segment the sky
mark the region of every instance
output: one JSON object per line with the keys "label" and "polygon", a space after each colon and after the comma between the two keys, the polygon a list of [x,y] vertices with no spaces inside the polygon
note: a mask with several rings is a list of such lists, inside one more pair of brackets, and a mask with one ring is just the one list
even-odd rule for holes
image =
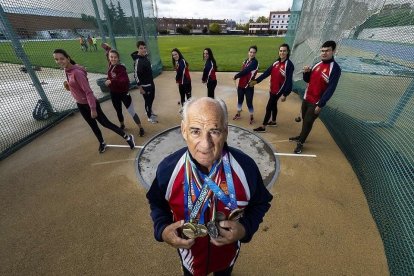
{"label": "sky", "polygon": [[255,1],[241,0],[156,0],[158,11],[158,17],[191,18],[228,19],[232,19],[236,21],[236,23],[246,23],[251,17],[255,20],[260,16],[268,17],[270,11],[284,11],[290,8],[293,0],[259,0]]}

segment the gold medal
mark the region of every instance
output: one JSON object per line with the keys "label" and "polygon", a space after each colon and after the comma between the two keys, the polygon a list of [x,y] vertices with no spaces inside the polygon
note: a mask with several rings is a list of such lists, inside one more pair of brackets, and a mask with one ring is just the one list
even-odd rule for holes
{"label": "gold medal", "polygon": [[197,229],[193,223],[187,222],[182,227],[182,232],[184,236],[190,239],[194,239],[197,235]]}
{"label": "gold medal", "polygon": [[244,211],[245,210],[237,208],[232,211],[231,212],[229,215],[228,220],[235,221],[239,220],[243,215]]}
{"label": "gold medal", "polygon": [[196,237],[204,237],[208,234],[208,230],[206,226],[202,224],[197,224],[196,226],[197,230]]}

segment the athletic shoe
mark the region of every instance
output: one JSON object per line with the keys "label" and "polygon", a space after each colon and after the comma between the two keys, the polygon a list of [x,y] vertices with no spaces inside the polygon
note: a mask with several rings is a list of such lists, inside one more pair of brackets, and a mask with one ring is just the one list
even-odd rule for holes
{"label": "athletic shoe", "polygon": [[252,125],[254,123],[254,119],[252,115],[250,118],[249,124]]}
{"label": "athletic shoe", "polygon": [[233,118],[233,120],[237,120],[241,118],[240,114],[237,113]]}
{"label": "athletic shoe", "polygon": [[265,133],[266,131],[267,130],[263,127],[259,127],[254,129],[252,130],[256,132]]}
{"label": "athletic shoe", "polygon": [[120,127],[123,131],[125,128],[125,127],[124,123],[120,123]]}
{"label": "athletic shoe", "polygon": [[289,137],[289,141],[294,141],[298,142],[300,137],[301,136],[296,136],[294,137]]}
{"label": "athletic shoe", "polygon": [[154,113],[153,112],[151,116],[157,117],[158,115]]}
{"label": "athletic shoe", "polygon": [[105,152],[107,146],[105,142],[101,143],[100,142],[99,149],[98,150],[100,154]]}
{"label": "athletic shoe", "polygon": [[141,127],[139,130],[139,136],[142,137],[144,136],[144,129]]}
{"label": "athletic shoe", "polygon": [[269,122],[268,121],[267,126],[273,127],[276,127],[277,125],[277,123],[275,122],[271,122],[273,121]]}
{"label": "athletic shoe", "polygon": [[148,122],[152,123],[153,124],[159,123],[158,122],[155,116],[150,116],[152,117],[148,118]]}
{"label": "athletic shoe", "polygon": [[298,142],[296,148],[294,149],[294,153],[297,154],[298,154],[302,153],[303,145],[302,143]]}
{"label": "athletic shoe", "polygon": [[134,149],[135,147],[134,136],[131,134],[129,134],[126,140],[131,149]]}

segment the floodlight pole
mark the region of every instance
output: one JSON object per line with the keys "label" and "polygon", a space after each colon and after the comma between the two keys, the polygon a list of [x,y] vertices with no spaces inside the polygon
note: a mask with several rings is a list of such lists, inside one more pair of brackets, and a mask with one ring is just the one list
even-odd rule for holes
{"label": "floodlight pole", "polygon": [[137,42],[139,39],[138,32],[136,22],[135,12],[134,11],[133,0],[130,0],[130,4],[131,8],[132,16],[133,25],[136,39]]}
{"label": "floodlight pole", "polygon": [[99,12],[98,6],[97,5],[96,0],[92,0],[93,7],[95,12],[96,19],[100,33],[101,33],[101,37],[102,43],[106,43],[106,38],[103,27]]}
{"label": "floodlight pole", "polygon": [[45,102],[47,111],[53,114],[52,106],[48,99],[40,82],[37,75],[34,71],[31,63],[24,50],[7,17],[1,4],[0,5],[0,21],[3,25],[5,30],[6,37],[10,40],[13,46],[16,56],[21,59],[32,81],[34,86],[38,93],[41,99]]}
{"label": "floodlight pole", "polygon": [[148,37],[146,33],[144,18],[143,6],[142,5],[142,0],[136,0],[138,12],[138,15],[141,32],[141,36],[147,45],[148,45]]}
{"label": "floodlight pole", "polygon": [[102,0],[103,8],[107,24],[108,31],[111,42],[111,48],[115,50],[117,49],[116,44],[115,38],[112,30],[112,26],[111,21],[109,15],[108,7],[105,1],[106,0]]}

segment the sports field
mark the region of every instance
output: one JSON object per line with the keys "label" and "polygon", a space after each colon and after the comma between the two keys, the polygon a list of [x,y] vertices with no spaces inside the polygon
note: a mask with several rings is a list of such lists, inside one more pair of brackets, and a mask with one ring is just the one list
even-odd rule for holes
{"label": "sports field", "polygon": [[[246,58],[249,46],[254,45],[258,45],[258,50],[257,57],[261,65],[260,67],[262,72],[277,56],[277,46],[284,42],[284,38],[268,37],[244,36],[229,36],[223,35],[217,36],[200,35],[196,36],[162,36],[158,37],[158,43],[161,59],[165,70],[172,70],[171,56],[170,53],[173,48],[179,48],[190,65],[190,71],[198,71],[202,70],[204,63],[202,59],[203,48],[208,47],[212,48],[214,54],[218,64],[218,71],[239,71],[241,66],[242,61]],[[89,72],[102,73],[106,73],[107,66],[105,58],[103,58],[103,49],[98,46],[98,52],[85,52],[81,51],[78,40],[27,41],[22,42],[23,47],[33,65],[56,68],[52,55],[53,50],[57,48],[62,48],[66,50],[76,62],[87,67]],[[116,43],[121,56],[122,61],[126,64],[129,70],[132,71],[132,61],[130,57],[131,53],[136,50],[135,43],[135,38],[117,38]],[[0,44],[0,62],[20,64],[20,60],[16,55],[10,42],[4,42]],[[102,42],[98,40],[98,45]]]}

